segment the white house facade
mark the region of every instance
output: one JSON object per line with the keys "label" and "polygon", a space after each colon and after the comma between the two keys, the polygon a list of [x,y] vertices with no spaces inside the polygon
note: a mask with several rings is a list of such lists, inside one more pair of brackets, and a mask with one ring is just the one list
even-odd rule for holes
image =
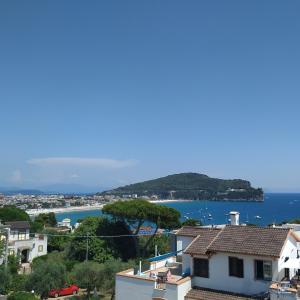
{"label": "white house facade", "polygon": [[30,235],[30,226],[29,222],[25,221],[17,221],[13,222],[7,222],[2,226],[3,230],[2,236],[5,240],[5,245],[7,236],[8,238],[7,251],[7,255],[15,255],[20,257],[20,263],[31,263],[34,258],[47,254],[47,236],[40,234],[36,234],[33,236]]}
{"label": "white house facade", "polygon": [[297,275],[300,268],[299,260],[299,238],[290,228],[266,228],[237,225],[229,225],[214,227],[183,227],[177,233],[177,256],[173,254],[159,256],[150,260],[150,267],[148,271],[135,274],[133,270],[122,271],[116,275],[116,300],[134,299],[149,300],[233,300],[251,299],[294,300],[300,299],[298,295]]}

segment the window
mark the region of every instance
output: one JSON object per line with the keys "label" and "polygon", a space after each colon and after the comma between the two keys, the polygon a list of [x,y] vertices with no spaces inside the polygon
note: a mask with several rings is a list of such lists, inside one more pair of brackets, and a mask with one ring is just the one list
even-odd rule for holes
{"label": "window", "polygon": [[262,280],[272,280],[272,263],[271,261],[255,260],[255,279]]}
{"label": "window", "polygon": [[18,240],[26,240],[26,232],[19,232],[18,235]]}
{"label": "window", "polygon": [[229,257],[229,276],[237,277],[242,278],[244,277],[244,270],[243,259],[241,259],[234,257]]}
{"label": "window", "polygon": [[290,272],[289,268],[286,268],[284,269],[285,277],[288,281],[290,278]]}
{"label": "window", "polygon": [[38,252],[43,252],[43,245],[39,245],[38,248]]}
{"label": "window", "polygon": [[194,261],[194,276],[204,277],[205,278],[209,278],[209,263],[208,259],[206,259],[194,258],[193,263]]}
{"label": "window", "polygon": [[16,236],[18,235],[18,231],[11,230],[10,234],[15,237]]}
{"label": "window", "polygon": [[15,253],[14,249],[9,249],[9,256],[14,256],[15,254]]}

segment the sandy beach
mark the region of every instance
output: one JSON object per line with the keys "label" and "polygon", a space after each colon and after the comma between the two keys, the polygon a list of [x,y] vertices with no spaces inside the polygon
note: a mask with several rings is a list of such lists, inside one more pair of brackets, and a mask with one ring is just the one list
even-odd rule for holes
{"label": "sandy beach", "polygon": [[[75,206],[59,208],[53,208],[45,209],[47,208],[41,209],[29,209],[25,211],[29,214],[29,215],[34,216],[38,215],[42,213],[48,213],[52,212],[56,214],[68,212],[85,211],[102,209],[105,204],[98,204],[100,205],[86,206]],[[161,203],[184,202],[192,201],[194,200],[181,200],[169,199],[166,199],[162,200],[149,200],[149,202],[158,204]]]}
{"label": "sandy beach", "polygon": [[166,199],[164,200],[151,200],[148,202],[155,203],[165,203],[180,202],[187,202],[196,201],[194,200],[182,200],[170,199]]}
{"label": "sandy beach", "polygon": [[56,214],[68,212],[83,211],[96,210],[101,209],[103,208],[103,204],[99,205],[87,206],[78,206],[59,208],[40,209],[32,209],[26,210],[27,213],[32,216],[41,214],[42,213],[48,213],[52,212]]}

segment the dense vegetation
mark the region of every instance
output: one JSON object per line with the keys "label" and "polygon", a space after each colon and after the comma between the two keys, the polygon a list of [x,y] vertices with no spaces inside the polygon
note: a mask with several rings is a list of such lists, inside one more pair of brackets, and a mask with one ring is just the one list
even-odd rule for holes
{"label": "dense vegetation", "polygon": [[[129,232],[132,228],[134,235],[138,234],[142,225],[146,222],[150,223],[155,225],[155,229],[153,233],[150,237],[148,241],[144,246],[141,252],[145,255],[147,248],[153,239],[157,232],[159,228],[172,229],[180,227],[180,213],[176,210],[172,208],[164,206],[157,205],[141,199],[137,199],[129,201],[119,201],[109,204],[105,205],[102,211],[105,214],[109,214],[115,221],[125,225]],[[135,243],[136,255],[140,257],[140,248],[135,237],[133,240]]]}
{"label": "dense vegetation", "polygon": [[[0,265],[0,293],[10,294],[11,300],[31,300],[35,298],[31,291],[42,299],[46,298],[49,290],[61,288],[67,284],[76,284],[81,288],[87,289],[86,297],[90,298],[92,290],[97,289],[100,299],[112,299],[114,295],[114,283],[115,273],[132,267],[136,268],[140,259],[146,264],[146,259],[154,255],[156,245],[160,253],[170,252],[171,240],[168,235],[155,235],[159,227],[171,229],[181,226],[179,221],[180,213],[174,209],[160,206],[143,200],[133,200],[131,201],[121,201],[109,204],[104,209],[106,215],[99,217],[88,217],[82,220],[80,226],[71,233],[58,233],[53,227],[56,223],[55,214],[40,214],[31,224],[31,231],[48,234],[48,254],[34,259],[32,265],[32,273],[28,275],[18,275],[19,263],[19,257],[10,256],[7,269],[4,265]],[[13,216],[19,216],[24,220],[29,216],[24,212],[20,213],[19,209],[14,207],[4,208],[5,212],[9,212],[9,220],[19,220]],[[151,223],[155,228],[152,235],[141,236],[137,234],[144,223]]]}
{"label": "dense vegetation", "polygon": [[154,195],[158,196],[161,199],[183,199],[216,200],[263,200],[263,192],[261,188],[256,189],[252,187],[249,181],[239,179],[227,180],[212,178],[202,174],[194,173],[181,173],[139,183],[129,185],[101,193],[104,194],[111,194],[119,196],[137,194],[139,197],[144,195],[150,197]]}
{"label": "dense vegetation", "polygon": [[13,206],[6,206],[1,208],[0,209],[0,218],[1,222],[6,223],[4,222],[19,221],[30,221],[30,218],[28,214],[23,210],[17,208]]}

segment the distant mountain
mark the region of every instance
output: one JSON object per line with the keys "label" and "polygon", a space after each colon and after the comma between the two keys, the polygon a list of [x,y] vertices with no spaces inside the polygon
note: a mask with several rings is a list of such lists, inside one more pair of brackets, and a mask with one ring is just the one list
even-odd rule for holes
{"label": "distant mountain", "polygon": [[[51,184],[53,185],[49,185],[41,187],[42,190],[46,193],[51,193],[70,194],[93,194],[99,191],[99,188],[95,187],[91,187],[83,185],[77,184]],[[102,191],[106,189],[104,188],[100,189],[102,190]]]}
{"label": "distant mountain", "polygon": [[32,195],[36,195],[43,194],[43,192],[39,190],[35,189],[25,189],[13,187],[0,187],[0,193],[4,194],[5,195],[13,195],[17,194]]}
{"label": "distant mountain", "polygon": [[[0,193],[7,195],[23,194],[28,195],[54,194],[93,194],[99,191],[99,187],[90,187],[82,185],[76,184],[54,184],[50,185],[44,186],[38,188],[38,189],[23,188],[13,187],[0,187]],[[107,188],[101,188],[102,191],[106,189]]]}
{"label": "distant mountain", "polygon": [[253,188],[248,180],[234,179],[227,180],[208,177],[207,175],[195,173],[182,173],[167,176],[156,179],[133,184],[102,192],[101,194],[109,194],[119,196],[137,194],[138,197],[145,196],[151,197],[156,196],[161,199],[184,199],[188,200],[192,199],[207,200],[236,200],[259,201],[263,201],[263,190],[260,188]]}

